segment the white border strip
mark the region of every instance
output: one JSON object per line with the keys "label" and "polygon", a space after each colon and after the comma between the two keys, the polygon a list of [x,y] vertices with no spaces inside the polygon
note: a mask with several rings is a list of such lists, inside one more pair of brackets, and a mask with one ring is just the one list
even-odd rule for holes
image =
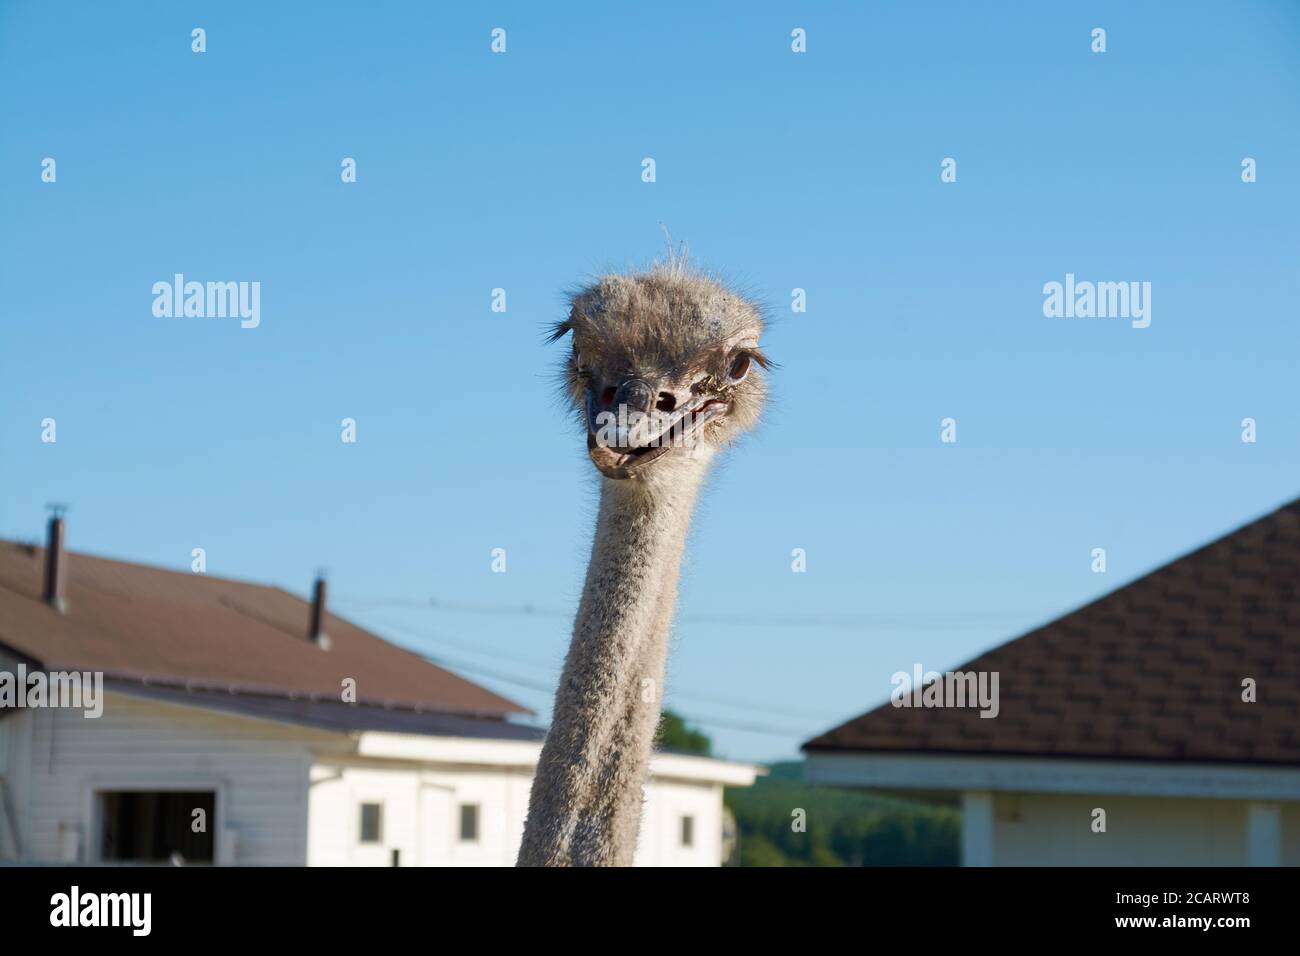
{"label": "white border strip", "polygon": [[877,789],[911,791],[989,791],[1035,793],[1076,793],[1265,800],[1300,800],[1300,768],[1262,766],[1094,760],[1059,758],[861,753],[841,754],[814,751],[807,754],[805,774],[808,782]]}

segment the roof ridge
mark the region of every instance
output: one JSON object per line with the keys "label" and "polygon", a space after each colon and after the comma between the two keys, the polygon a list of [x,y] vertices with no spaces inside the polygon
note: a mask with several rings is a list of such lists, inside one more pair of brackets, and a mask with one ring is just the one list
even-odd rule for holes
{"label": "roof ridge", "polygon": [[[216,574],[198,573],[188,570],[126,558],[117,557],[95,552],[65,549],[64,554],[69,557],[125,566],[131,568],[173,575],[190,580],[202,580],[214,585],[220,583],[235,584],[245,587],[273,590],[280,590],[291,596],[296,596],[278,584]],[[46,549],[44,544],[38,544],[12,539],[0,538],[0,545],[8,545],[18,550],[43,555]]]}
{"label": "roof ridge", "polygon": [[331,694],[265,685],[241,685],[222,682],[187,679],[171,675],[144,675],[136,673],[103,671],[105,680],[115,683],[184,690],[191,693],[224,694],[235,697],[261,697],[290,700],[299,700],[342,706],[482,719],[506,719],[501,712],[425,705],[418,702],[367,697],[352,701],[346,701]]}
{"label": "roof ridge", "polygon": [[[1300,685],[1294,663],[1300,652],[1300,499],[1292,499],[1236,526],[1067,611],[972,656],[944,672],[988,673],[993,697],[974,706],[963,697],[909,703],[896,698],[898,687],[881,703],[804,742],[801,750],[1006,755],[1300,765]],[[1245,693],[1249,677],[1268,689],[1255,698]]]}
{"label": "roof ridge", "polygon": [[79,551],[67,551],[71,603],[63,614],[40,600],[43,549],[0,538],[0,643],[15,655],[40,662],[42,667],[109,673],[182,686],[252,689],[283,697],[340,699],[343,687],[356,686],[358,698],[367,705],[476,716],[498,716],[531,713],[526,707],[332,610],[327,610],[331,647],[326,651],[308,639],[308,599],[281,586],[128,561]]}
{"label": "roof ridge", "polygon": [[1193,558],[1238,535],[1263,524],[1285,512],[1294,510],[1300,519],[1300,496],[1283,505],[1245,522],[1211,540],[1175,556],[1095,597],[1078,604],[1040,624],[1019,632],[1013,636],[976,654],[952,670],[958,670],[1018,641],[1030,637],[1075,615],[1084,612],[1122,592],[1167,570],[1176,564]]}

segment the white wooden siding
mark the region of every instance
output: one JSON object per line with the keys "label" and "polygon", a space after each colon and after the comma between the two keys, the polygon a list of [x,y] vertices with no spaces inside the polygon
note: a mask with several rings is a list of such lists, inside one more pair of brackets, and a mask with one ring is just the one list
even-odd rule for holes
{"label": "white wooden siding", "polygon": [[[403,866],[513,866],[521,842],[532,778],[531,772],[509,767],[427,766],[422,768],[333,760],[313,766],[308,847],[308,865],[335,866],[389,866],[395,849]],[[653,779],[648,786],[642,831],[635,862],[639,866],[717,866],[721,863],[722,798],[720,785]],[[359,839],[360,806],[365,802],[383,805],[383,829],[381,845],[362,844]],[[460,840],[460,806],[471,803],[480,807],[478,840]],[[694,844],[690,848],[680,845],[682,815],[694,817]]]}
{"label": "white wooden siding", "polygon": [[[398,743],[421,739],[458,755],[451,760],[417,756],[375,757],[360,752],[359,737],[244,717],[110,691],[102,718],[86,719],[79,710],[53,709],[12,713],[1,723],[8,762],[4,780],[11,803],[21,859],[33,862],[98,862],[98,792],[114,790],[214,790],[217,794],[216,818],[212,821],[218,863],[246,865],[391,865],[395,849],[400,865],[502,866],[514,864],[522,838],[537,744],[403,737]],[[660,761],[672,776],[656,777],[649,782],[637,865],[719,865],[722,822],[721,784],[707,779],[709,768],[752,780],[753,768],[708,761],[664,758]],[[383,806],[381,840],[376,844],[360,843],[360,805],[373,802]],[[460,806],[467,803],[479,805],[479,832],[476,840],[460,840]],[[681,816],[694,817],[694,846],[681,846]]]}
{"label": "white wooden siding", "polygon": [[212,789],[218,792],[217,820],[209,821],[221,844],[223,829],[234,833],[234,860],[217,860],[247,865],[302,865],[306,859],[307,775],[311,760],[310,744],[316,732],[199,709],[162,704],[120,694],[106,694],[104,715],[98,719],[85,719],[80,711],[49,709],[23,714],[30,729],[25,780],[21,782],[18,814],[26,858],[41,862],[67,861],[69,840],[79,862],[94,862],[98,859],[96,791],[123,789]]}
{"label": "white wooden siding", "polygon": [[[646,788],[646,800],[635,862],[637,866],[720,866],[723,814],[721,785],[670,780],[652,780]],[[688,847],[681,844],[683,816],[693,817],[693,845]]]}
{"label": "white wooden siding", "polygon": [[1300,803],[1287,803],[1282,806],[1282,836],[1281,865],[1286,866],[1300,866]]}
{"label": "white wooden siding", "polygon": [[[995,795],[993,864],[1000,866],[1242,866],[1247,865],[1246,801],[1104,796],[1019,795],[1002,793]],[[1106,810],[1106,833],[1096,833],[1091,830],[1093,808]]]}
{"label": "white wooden siding", "polygon": [[11,729],[16,722],[12,714],[7,714],[0,718],[0,778],[3,778],[9,767],[9,758]]}

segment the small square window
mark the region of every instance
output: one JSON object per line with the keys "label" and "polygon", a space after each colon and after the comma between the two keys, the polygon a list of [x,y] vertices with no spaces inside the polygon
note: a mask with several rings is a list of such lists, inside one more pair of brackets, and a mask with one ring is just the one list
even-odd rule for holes
{"label": "small square window", "polygon": [[693,816],[685,815],[681,817],[681,845],[684,847],[692,847],[694,844],[694,820]]}
{"label": "small square window", "polygon": [[460,842],[476,842],[479,838],[479,823],[480,807],[476,804],[460,804]]}
{"label": "small square window", "polygon": [[382,805],[377,803],[363,803],[360,808],[360,843],[381,843],[382,835]]}

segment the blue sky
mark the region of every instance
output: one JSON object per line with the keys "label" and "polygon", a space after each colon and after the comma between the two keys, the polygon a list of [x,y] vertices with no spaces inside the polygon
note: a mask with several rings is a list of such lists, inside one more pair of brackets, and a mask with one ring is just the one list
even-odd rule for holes
{"label": "blue sky", "polygon": [[[9,4],[0,13],[0,536],[38,539],[47,501],[70,502],[69,547],[183,569],[202,546],[211,572],[307,591],[315,568],[329,568],[337,610],[546,714],[586,563],[597,478],[557,400],[544,326],[561,315],[564,290],[597,270],[642,265],[663,252],[660,225],[771,308],[774,404],[765,424],[713,477],[691,542],[670,669],[669,703],[702,724],[725,755],[768,760],[794,754],[799,741],[888,698],[893,671],[952,666],[1300,495],[1297,303],[1300,299],[1300,6],[1291,3],[1161,4],[655,4],[569,11],[529,4]],[[154,318],[150,287],[179,271],[191,279],[260,281],[262,325],[245,330],[232,320]],[[1044,317],[1042,287],[1070,272],[1085,280],[1152,282],[1152,324]],[[507,54],[489,53],[491,28],[507,29]],[[958,442],[940,443],[942,418],[958,420]],[[808,53],[790,52],[792,28],[807,29]],[[357,159],[358,182],[340,182],[342,157]],[[1108,572],[1091,573],[1092,548],[1107,548]],[[790,312],[792,288],[807,289],[807,313]],[[43,418],[57,419],[58,443],[40,442]],[[944,157],[957,159],[957,183],[939,182]],[[495,547],[507,548],[508,573],[490,573]],[[1090,52],[1090,30],[1107,29],[1107,52]],[[358,421],[357,443],[340,442],[342,418]],[[1240,441],[1245,416],[1258,420],[1258,443]],[[193,27],[207,29],[207,53],[190,51]],[[41,182],[42,158],[57,159],[57,183]],[[494,287],[507,289],[507,313],[489,310]],[[1257,160],[1258,182],[1241,182],[1242,158]],[[807,573],[790,572],[794,547],[807,550]],[[657,160],[657,182],[640,181],[645,156]],[[463,609],[420,608],[431,596]]]}

